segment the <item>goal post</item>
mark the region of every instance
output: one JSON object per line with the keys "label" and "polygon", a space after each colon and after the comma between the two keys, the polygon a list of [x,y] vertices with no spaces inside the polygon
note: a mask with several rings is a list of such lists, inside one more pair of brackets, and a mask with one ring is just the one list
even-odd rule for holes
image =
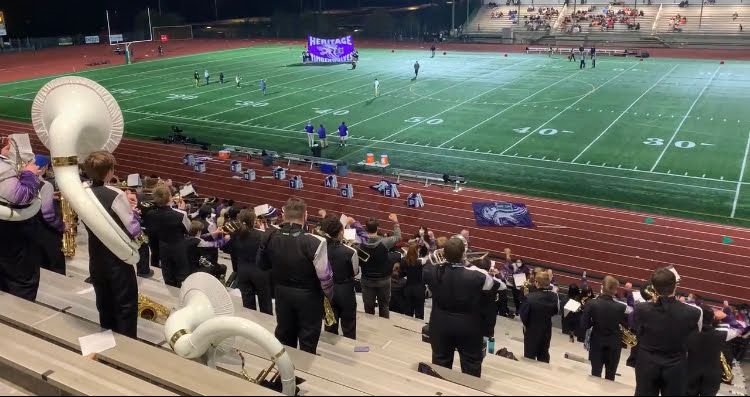
{"label": "goal post", "polygon": [[193,39],[193,30],[192,25],[177,25],[175,26],[156,26],[152,28],[153,36],[155,41],[161,41],[164,36],[168,41],[176,40],[189,40]]}

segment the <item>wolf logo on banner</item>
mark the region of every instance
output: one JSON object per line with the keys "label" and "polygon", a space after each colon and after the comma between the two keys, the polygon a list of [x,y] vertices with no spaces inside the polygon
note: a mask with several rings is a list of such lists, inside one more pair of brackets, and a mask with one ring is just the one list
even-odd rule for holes
{"label": "wolf logo on banner", "polygon": [[316,63],[348,63],[352,61],[352,56],[355,51],[352,36],[348,36],[334,39],[323,39],[309,36],[308,41],[308,51],[313,62]]}
{"label": "wolf logo on banner", "polygon": [[499,227],[534,227],[533,223],[526,204],[517,203],[499,202],[481,202],[472,204],[474,214],[478,226]]}

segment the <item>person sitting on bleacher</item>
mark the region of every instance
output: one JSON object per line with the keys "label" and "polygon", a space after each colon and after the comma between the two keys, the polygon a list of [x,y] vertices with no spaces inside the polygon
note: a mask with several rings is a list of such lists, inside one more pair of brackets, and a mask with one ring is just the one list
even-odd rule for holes
{"label": "person sitting on bleacher", "polygon": [[[89,230],[89,266],[91,279],[96,297],[96,304],[99,314],[101,327],[135,339],[137,335],[138,301],[138,287],[134,267],[119,259],[95,234]],[[135,240],[142,232],[125,193],[114,187],[105,185],[105,182],[112,180],[114,175],[115,159],[111,153],[104,151],[91,153],[84,163],[84,168],[92,183],[91,191],[111,217],[116,220],[126,234]]]}

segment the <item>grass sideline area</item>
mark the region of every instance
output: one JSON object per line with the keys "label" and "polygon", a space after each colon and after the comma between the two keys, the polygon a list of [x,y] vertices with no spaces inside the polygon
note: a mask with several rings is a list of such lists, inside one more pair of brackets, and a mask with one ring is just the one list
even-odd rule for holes
{"label": "grass sideline area", "polygon": [[[269,45],[151,61],[86,71],[78,74],[97,81],[113,92],[125,114],[127,136],[145,138],[168,135],[173,124],[182,127],[186,135],[217,144],[232,144],[309,154],[303,129],[307,121],[327,126],[331,147],[323,151],[323,157],[346,160],[352,165],[364,159],[367,153],[388,154],[394,167],[465,175],[471,186],[750,227],[750,193],[745,173],[750,142],[750,119],[746,94],[750,89],[750,62],[734,61],[721,65],[716,61],[599,57],[596,67],[583,70],[564,56],[456,52],[440,53],[432,60],[428,51],[361,49],[359,66],[353,72],[348,65],[298,66],[301,48]],[[0,84],[0,118],[29,121],[31,100],[51,77]],[[336,127],[345,120],[352,134],[347,148],[337,147]],[[381,81],[381,97],[373,98],[373,79]],[[261,78],[268,80],[268,94],[264,96],[257,85]],[[423,65],[418,79],[412,80],[415,59]],[[192,74],[198,70],[202,85],[196,89]],[[206,87],[202,77],[207,67],[212,83]],[[243,87],[237,88],[233,79],[240,74]],[[224,72],[226,84],[218,84],[219,72]]]}

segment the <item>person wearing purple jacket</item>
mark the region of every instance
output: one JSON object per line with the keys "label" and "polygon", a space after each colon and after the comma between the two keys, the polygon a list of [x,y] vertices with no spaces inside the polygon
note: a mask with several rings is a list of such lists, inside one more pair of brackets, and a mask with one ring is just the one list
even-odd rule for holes
{"label": "person wearing purple jacket", "polygon": [[[0,291],[31,301],[36,299],[39,282],[39,272],[38,259],[33,241],[36,237],[37,222],[34,218],[23,221],[14,221],[10,219],[0,219],[0,239],[4,247],[0,251]],[[13,134],[2,149],[0,160],[0,205],[17,209],[29,207],[39,195],[40,181],[38,176],[41,172],[39,167],[34,163],[34,157],[29,144],[27,149],[18,144],[24,141],[28,142],[28,137]],[[18,160],[22,162],[19,172],[17,164]]]}
{"label": "person wearing purple jacket", "polygon": [[505,265],[501,270],[502,279],[505,280],[511,291],[515,307],[516,313],[520,310],[521,305],[524,298],[521,290],[522,286],[520,285],[515,285],[514,275],[519,274],[525,274],[528,280],[532,271],[532,268],[523,263],[521,259],[517,259],[514,261],[508,259]]}
{"label": "person wearing purple jacket", "polygon": [[348,138],[348,128],[345,123],[346,122],[342,122],[338,129],[340,141],[340,147],[345,147],[346,145],[346,141]]}

